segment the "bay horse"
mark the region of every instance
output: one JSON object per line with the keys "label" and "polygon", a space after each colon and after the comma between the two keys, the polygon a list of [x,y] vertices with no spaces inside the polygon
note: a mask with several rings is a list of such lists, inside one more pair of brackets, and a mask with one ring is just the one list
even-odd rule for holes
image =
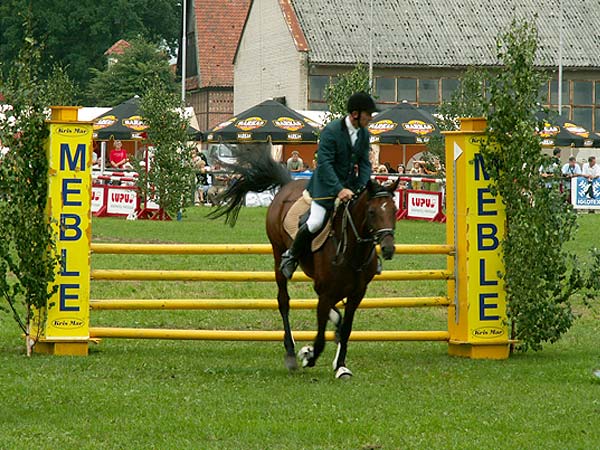
{"label": "bay horse", "polygon": [[[303,347],[298,354],[303,367],[313,367],[325,347],[325,333],[327,321],[331,320],[335,326],[338,346],[333,365],[336,378],[352,377],[352,373],[346,366],[347,343],[351,333],[355,311],[364,297],[368,284],[378,271],[381,264],[376,253],[376,244],[380,244],[384,259],[392,259],[394,252],[394,233],[396,221],[396,208],[393,196],[399,181],[387,186],[383,186],[371,180],[364,190],[356,195],[354,199],[338,207],[332,218],[332,231],[323,246],[314,253],[308,250],[299,258],[300,266],[305,274],[314,280],[314,289],[318,295],[317,316],[318,331],[312,346]],[[290,299],[287,286],[288,281],[279,270],[281,256],[292,243],[292,239],[284,229],[283,223],[288,210],[302,194],[306,184],[305,180],[292,180],[286,168],[274,160],[264,147],[248,145],[239,148],[236,163],[227,165],[236,175],[233,182],[221,195],[221,206],[211,212],[209,218],[225,217],[225,222],[234,227],[246,194],[251,191],[259,192],[280,187],[268,209],[266,220],[266,231],[272,247],[278,293],[277,298],[284,329],[285,364],[290,371],[297,369],[295,346],[289,321]],[[343,318],[336,305],[346,299]]]}

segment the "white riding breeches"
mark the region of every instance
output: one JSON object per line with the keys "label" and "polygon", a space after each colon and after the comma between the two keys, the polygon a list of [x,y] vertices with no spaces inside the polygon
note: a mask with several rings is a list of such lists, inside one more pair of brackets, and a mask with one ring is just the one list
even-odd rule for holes
{"label": "white riding breeches", "polygon": [[312,233],[315,233],[323,225],[327,212],[325,208],[314,201],[312,201],[310,209],[310,213],[309,217],[306,222],[308,230]]}

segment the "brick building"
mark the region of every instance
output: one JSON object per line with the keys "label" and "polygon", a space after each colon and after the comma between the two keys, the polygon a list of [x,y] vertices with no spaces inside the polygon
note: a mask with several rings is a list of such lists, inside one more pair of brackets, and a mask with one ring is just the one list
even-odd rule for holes
{"label": "brick building", "polygon": [[[233,114],[233,58],[251,0],[187,0],[186,79],[187,104],[194,107],[200,130],[207,130],[226,119]],[[178,61],[178,74],[181,75],[181,54]]]}

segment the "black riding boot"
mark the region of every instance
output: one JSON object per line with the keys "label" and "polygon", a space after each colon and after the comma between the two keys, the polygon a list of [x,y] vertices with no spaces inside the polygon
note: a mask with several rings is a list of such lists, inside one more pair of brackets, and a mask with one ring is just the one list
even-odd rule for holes
{"label": "black riding boot", "polygon": [[281,262],[279,268],[281,272],[287,279],[291,279],[293,274],[297,267],[299,262],[298,259],[303,253],[309,250],[309,246],[312,240],[313,234],[309,230],[306,224],[303,224],[299,229],[293,242],[290,248],[283,253]]}

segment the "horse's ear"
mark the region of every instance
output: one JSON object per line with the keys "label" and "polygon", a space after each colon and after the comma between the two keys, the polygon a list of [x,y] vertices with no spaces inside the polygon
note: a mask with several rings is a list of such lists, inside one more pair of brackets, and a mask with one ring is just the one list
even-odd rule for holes
{"label": "horse's ear", "polygon": [[385,188],[389,191],[393,193],[394,192],[397,190],[400,180],[400,176],[398,176],[396,180],[388,186]]}
{"label": "horse's ear", "polygon": [[371,196],[376,193],[378,189],[380,186],[378,182],[371,179],[369,179],[367,183],[366,188],[370,196]]}

